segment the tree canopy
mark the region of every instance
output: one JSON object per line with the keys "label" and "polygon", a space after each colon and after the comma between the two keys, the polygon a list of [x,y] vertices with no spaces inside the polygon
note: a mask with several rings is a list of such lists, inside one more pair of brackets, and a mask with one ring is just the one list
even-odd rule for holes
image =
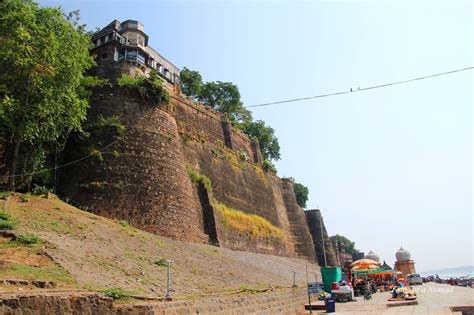
{"label": "tree canopy", "polygon": [[335,235],[330,237],[331,242],[335,245],[338,243],[339,243],[342,249],[347,253],[352,255],[353,253],[357,251],[355,248],[355,242],[350,241],[349,239],[341,235],[337,234]]}
{"label": "tree canopy", "polygon": [[280,160],[280,147],[273,128],[266,126],[262,120],[254,121],[250,112],[242,103],[239,89],[235,84],[228,82],[215,81],[203,83],[202,78],[199,72],[185,68],[180,72],[181,86],[181,90],[187,95],[219,112],[228,114],[229,119],[235,127],[241,129],[249,136],[258,140],[259,142],[262,155],[269,165],[271,160]]}
{"label": "tree canopy", "polygon": [[294,178],[290,177],[286,179],[289,179],[293,184],[293,188],[296,198],[298,205],[303,208],[306,208],[308,199],[309,197],[309,188],[300,183],[296,182]]}
{"label": "tree canopy", "polygon": [[[0,40],[2,47],[0,53],[0,129],[5,138],[10,140],[9,177],[8,189],[14,189],[18,162],[23,156],[32,152],[44,152],[46,144],[63,139],[71,132],[81,130],[81,123],[85,120],[89,94],[87,88],[95,82],[93,78],[85,76],[85,71],[94,65],[94,61],[89,55],[90,39],[83,26],[77,26],[77,12],[67,16],[58,8],[42,8],[30,0],[5,0],[0,3]],[[35,168],[41,165],[41,161],[33,164]],[[21,171],[33,171],[30,169],[22,169]]]}
{"label": "tree canopy", "polygon": [[234,125],[238,125],[239,123],[243,123],[252,119],[251,112],[243,106],[243,105],[238,87],[234,84],[229,82],[222,82],[219,81],[215,82],[208,82],[202,85],[201,91],[197,99],[206,105],[222,113],[227,112],[230,120]]}
{"label": "tree canopy", "polygon": [[258,140],[263,158],[266,160],[280,160],[280,146],[278,140],[274,134],[275,133],[274,129],[270,127],[265,125],[265,122],[261,120],[255,121],[247,121],[242,124],[242,130],[248,135]]}
{"label": "tree canopy", "polygon": [[183,93],[195,99],[200,95],[202,87],[202,78],[201,74],[197,71],[190,70],[184,66],[180,73],[181,89]]}

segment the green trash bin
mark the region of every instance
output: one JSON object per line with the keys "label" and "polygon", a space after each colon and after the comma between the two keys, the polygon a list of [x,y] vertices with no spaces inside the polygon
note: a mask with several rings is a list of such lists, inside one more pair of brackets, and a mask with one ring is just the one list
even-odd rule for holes
{"label": "green trash bin", "polygon": [[342,271],[340,267],[336,267],[332,268],[328,267],[322,267],[321,270],[322,278],[325,292],[332,293],[332,285],[334,282],[339,283],[342,277]]}

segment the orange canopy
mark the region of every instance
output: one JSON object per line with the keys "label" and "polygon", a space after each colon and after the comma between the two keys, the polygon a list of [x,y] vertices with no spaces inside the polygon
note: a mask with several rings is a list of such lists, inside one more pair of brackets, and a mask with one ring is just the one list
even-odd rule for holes
{"label": "orange canopy", "polygon": [[372,270],[375,270],[380,268],[381,266],[379,263],[373,260],[364,258],[356,261],[352,263],[352,271]]}

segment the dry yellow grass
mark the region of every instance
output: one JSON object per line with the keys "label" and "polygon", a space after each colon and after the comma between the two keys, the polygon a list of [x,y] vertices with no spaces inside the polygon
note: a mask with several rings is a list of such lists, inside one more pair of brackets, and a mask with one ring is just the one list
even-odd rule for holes
{"label": "dry yellow grass", "polygon": [[283,239],[282,233],[280,229],[261,216],[254,214],[248,214],[240,210],[229,207],[214,200],[212,201],[212,205],[218,212],[226,228],[245,234],[252,238],[268,238],[273,237]]}

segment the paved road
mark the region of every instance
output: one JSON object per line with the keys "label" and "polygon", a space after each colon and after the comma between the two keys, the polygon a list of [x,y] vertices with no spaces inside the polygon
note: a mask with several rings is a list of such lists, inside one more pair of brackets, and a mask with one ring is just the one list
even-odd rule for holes
{"label": "paved road", "polygon": [[[359,297],[357,302],[341,303],[336,303],[336,314],[385,314],[383,315],[402,314],[430,315],[439,314],[453,314],[449,308],[453,306],[472,306],[474,310],[474,289],[443,284],[431,283],[426,283],[421,286],[413,287],[417,292],[418,297],[417,299],[419,305],[391,307],[387,307],[387,300],[391,294],[387,292],[381,292],[374,294],[372,300],[366,301]],[[325,312],[317,311],[312,314],[325,314]],[[459,315],[462,313],[454,313]]]}

